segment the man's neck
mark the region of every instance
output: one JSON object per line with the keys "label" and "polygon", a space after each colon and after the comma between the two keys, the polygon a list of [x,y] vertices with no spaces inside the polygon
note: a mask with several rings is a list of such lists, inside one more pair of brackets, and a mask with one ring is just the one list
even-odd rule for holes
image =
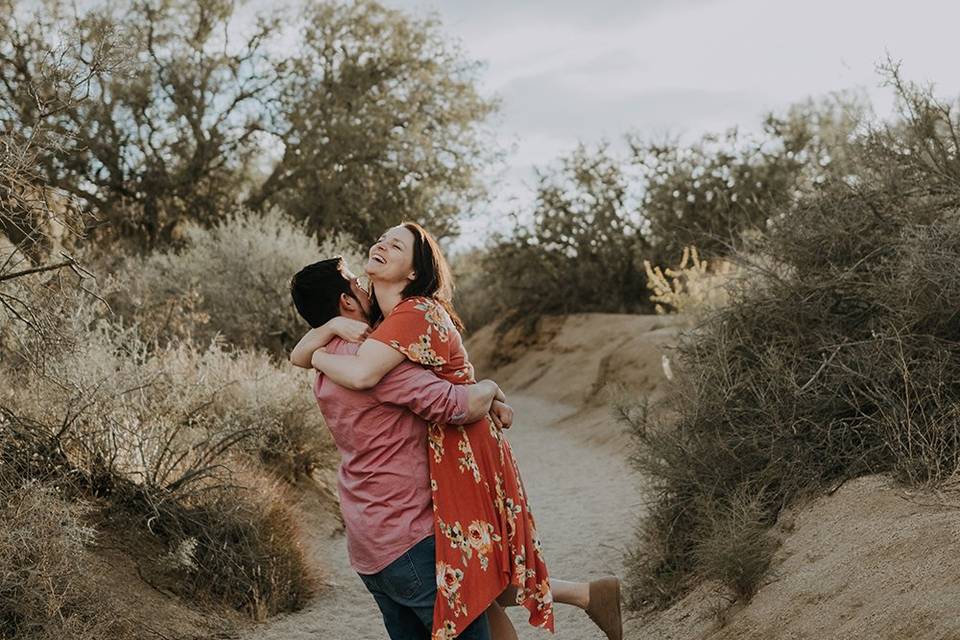
{"label": "man's neck", "polygon": [[406,286],[406,282],[394,283],[387,283],[374,281],[374,291],[377,302],[384,316],[387,316],[394,308],[398,304],[402,301],[402,290]]}
{"label": "man's neck", "polygon": [[356,320],[362,322],[368,322],[368,318],[364,316],[361,312],[349,311],[345,311],[341,308],[340,315],[341,316],[352,320]]}

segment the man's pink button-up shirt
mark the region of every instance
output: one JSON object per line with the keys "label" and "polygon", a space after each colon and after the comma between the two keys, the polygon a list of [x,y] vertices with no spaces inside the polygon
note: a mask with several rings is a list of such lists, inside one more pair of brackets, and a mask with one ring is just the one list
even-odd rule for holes
{"label": "man's pink button-up shirt", "polygon": [[[377,573],[417,543],[433,533],[433,518],[426,435],[428,422],[459,424],[465,420],[468,409],[468,386],[451,384],[421,366],[405,361],[393,369],[372,390],[350,391],[318,373],[314,388],[316,399],[341,455],[338,477],[338,490],[346,530],[348,551],[352,567],[361,574]],[[360,345],[336,339],[325,347],[330,353],[355,354]]]}

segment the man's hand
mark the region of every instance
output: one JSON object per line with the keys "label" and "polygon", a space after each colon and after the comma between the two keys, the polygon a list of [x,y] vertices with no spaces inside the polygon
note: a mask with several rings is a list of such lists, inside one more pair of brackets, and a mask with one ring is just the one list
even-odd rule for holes
{"label": "man's hand", "polygon": [[494,400],[490,412],[491,417],[496,425],[502,429],[507,429],[512,426],[514,414],[513,410],[510,406],[503,402],[498,400]]}
{"label": "man's hand", "polygon": [[363,342],[370,333],[371,329],[367,323],[342,316],[338,316],[327,322],[328,328],[336,335],[349,342],[359,343]]}
{"label": "man's hand", "polygon": [[481,419],[487,415],[490,411],[492,403],[498,394],[502,394],[497,384],[491,380],[484,380],[468,386],[468,409],[466,423],[470,423]]}

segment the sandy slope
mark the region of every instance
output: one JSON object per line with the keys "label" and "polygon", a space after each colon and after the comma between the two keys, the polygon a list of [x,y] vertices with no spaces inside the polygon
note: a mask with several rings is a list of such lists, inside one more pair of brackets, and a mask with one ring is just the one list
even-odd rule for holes
{"label": "sandy slope", "polygon": [[866,638],[881,640],[957,640],[960,635],[960,497],[955,493],[912,492],[893,484],[889,478],[874,475],[848,482],[836,492],[781,517],[777,530],[783,539],[771,577],[749,605],[728,612],[726,625],[720,625],[711,607],[719,600],[710,585],[705,585],[667,611],[640,627],[632,636],[639,640],[842,640]]}

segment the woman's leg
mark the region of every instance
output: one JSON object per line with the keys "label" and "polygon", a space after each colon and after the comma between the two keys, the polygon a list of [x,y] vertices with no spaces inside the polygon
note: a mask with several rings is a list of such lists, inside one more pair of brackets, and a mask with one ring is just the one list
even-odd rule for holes
{"label": "woman's leg", "polygon": [[487,620],[489,624],[491,640],[519,640],[516,631],[511,621],[500,604],[495,601],[490,605],[486,611]]}
{"label": "woman's leg", "polygon": [[[556,603],[571,605],[585,610],[592,621],[602,630],[609,640],[622,640],[622,628],[620,602],[620,584],[618,578],[612,576],[589,582],[572,582],[551,578],[550,583],[553,600]],[[498,604],[502,607],[515,606],[517,590],[516,586],[510,585],[498,598],[492,607]],[[503,639],[512,640],[517,637],[511,626],[512,635],[504,635]],[[494,632],[492,640],[500,640],[499,636]]]}
{"label": "woman's leg", "polygon": [[[590,582],[572,582],[551,578],[550,585],[553,602],[575,606],[585,610],[589,606],[590,592]],[[502,607],[517,606],[516,600],[517,588],[513,585],[509,585],[505,591],[497,598],[497,602]]]}
{"label": "woman's leg", "polygon": [[586,582],[572,582],[550,578],[550,586],[554,602],[571,605],[575,606],[582,609],[586,609],[589,605],[590,599],[590,584]]}

